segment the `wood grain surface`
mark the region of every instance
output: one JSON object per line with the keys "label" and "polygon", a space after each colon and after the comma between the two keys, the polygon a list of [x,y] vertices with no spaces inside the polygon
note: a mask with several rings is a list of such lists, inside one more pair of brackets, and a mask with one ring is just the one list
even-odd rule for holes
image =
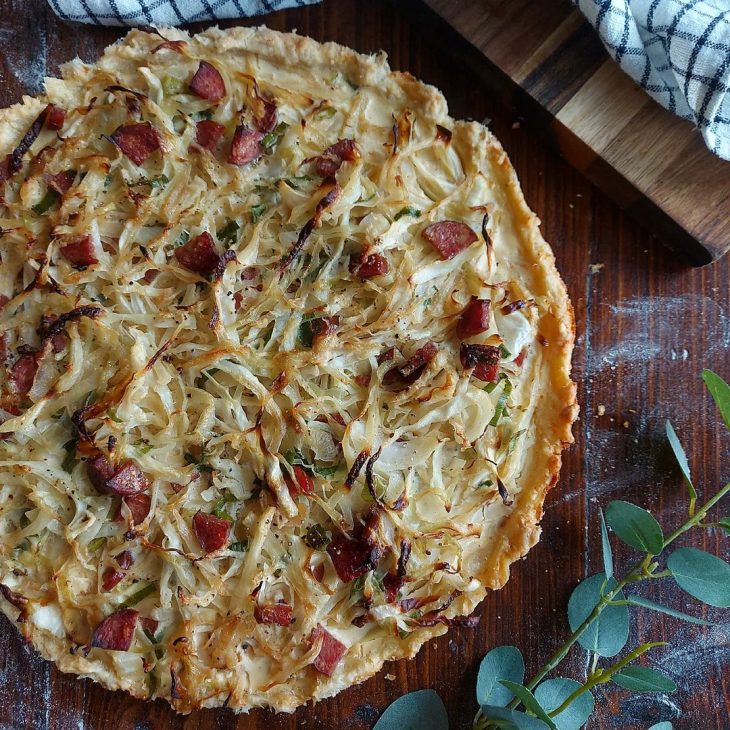
{"label": "wood grain surface", "polygon": [[[344,43],[364,52],[386,49],[393,67],[410,71],[444,90],[454,115],[487,121],[504,144],[519,174],[528,201],[542,219],[544,235],[552,244],[575,307],[577,336],[574,370],[582,413],[575,427],[576,444],[567,452],[561,479],[546,503],[542,542],[513,569],[511,581],[477,610],[482,619],[477,629],[456,628],[426,646],[414,661],[389,664],[374,678],[333,698],[284,717],[260,710],[239,718],[227,709],[177,717],[165,702],[144,703],[59,672],[25,647],[12,623],[0,619],[0,730],[209,730],[303,728],[371,728],[381,711],[401,694],[419,688],[434,687],[445,701],[453,729],[469,728],[475,711],[474,688],[479,661],[492,646],[508,643],[519,645],[527,658],[528,672],[536,670],[568,633],[564,607],[576,582],[601,568],[597,509],[619,496],[653,509],[667,526],[680,523],[685,505],[682,484],[663,436],[664,420],[670,417],[686,444],[693,472],[705,495],[730,476],[729,439],[700,383],[701,368],[709,365],[730,380],[730,258],[701,269],[689,268],[546,146],[503,100],[465,70],[442,30],[423,23],[418,7],[379,0],[327,0],[319,6],[269,15],[263,20],[271,27]],[[636,614],[632,640],[666,639],[671,645],[648,656],[647,665],[662,667],[680,686],[675,694],[633,696],[615,687],[596,693],[597,712],[589,728],[645,728],[664,718],[680,729],[727,730],[729,690],[728,614],[716,609],[703,610],[664,581],[657,581],[644,595],[716,621],[716,626],[700,627],[653,615]],[[0,101],[5,105],[39,89],[43,75],[57,73],[58,65],[76,55],[89,62],[124,31],[67,25],[55,19],[43,0],[0,0]],[[683,541],[727,556],[727,543],[715,530]],[[575,649],[564,671],[580,679],[586,671],[586,654]],[[619,549],[617,559],[626,563],[630,556]]]}
{"label": "wood grain surface", "polygon": [[[530,117],[537,117],[568,160],[656,234],[662,232],[666,241],[697,264],[704,264],[730,249],[730,164],[713,155],[706,147],[698,131],[653,101],[609,58],[598,37],[581,13],[567,0],[425,0],[427,4],[477,50],[481,58],[511,83]],[[486,70],[477,62],[474,68],[484,76]]]}

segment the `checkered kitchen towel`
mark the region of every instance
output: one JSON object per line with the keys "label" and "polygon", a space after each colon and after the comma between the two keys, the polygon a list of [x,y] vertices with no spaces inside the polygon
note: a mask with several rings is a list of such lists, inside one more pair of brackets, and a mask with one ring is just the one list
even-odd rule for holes
{"label": "checkered kitchen towel", "polygon": [[199,21],[214,21],[229,18],[249,17],[292,7],[300,7],[318,2],[320,0],[48,0],[55,13],[60,17],[67,20],[89,24],[127,26],[146,25],[165,25],[170,26]]}
{"label": "checkered kitchen towel", "polygon": [[609,52],[625,71],[662,105],[683,118],[693,121],[703,136],[708,147],[721,158],[730,160],[730,0],[573,0],[597,30]]}

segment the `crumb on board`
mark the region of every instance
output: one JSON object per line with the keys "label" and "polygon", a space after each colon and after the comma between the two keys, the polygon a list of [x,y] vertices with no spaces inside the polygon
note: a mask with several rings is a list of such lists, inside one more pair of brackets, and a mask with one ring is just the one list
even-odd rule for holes
{"label": "crumb on board", "polygon": [[388,673],[388,674],[385,675],[385,679],[389,681],[394,681],[396,678],[397,677],[393,674]]}
{"label": "crumb on board", "polygon": [[520,129],[521,126],[520,121],[514,121],[511,127],[513,130],[517,130]]}
{"label": "crumb on board", "polygon": [[605,268],[605,264],[603,263],[594,263],[590,265],[590,269],[592,275],[597,273],[604,268]]}
{"label": "crumb on board", "polygon": [[626,429],[628,429],[630,425],[629,422],[630,421],[625,420],[622,425]]}
{"label": "crumb on board", "polygon": [[597,415],[600,416],[604,416],[606,412],[606,406],[602,404],[599,404],[597,408]]}

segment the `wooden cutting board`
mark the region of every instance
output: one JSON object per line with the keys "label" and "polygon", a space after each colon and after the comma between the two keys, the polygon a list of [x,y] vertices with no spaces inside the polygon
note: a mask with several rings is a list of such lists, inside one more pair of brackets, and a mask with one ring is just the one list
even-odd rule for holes
{"label": "wooden cutting board", "polygon": [[684,254],[696,266],[717,259],[730,248],[730,163],[708,152],[698,131],[654,102],[609,58],[598,37],[582,15],[565,0],[423,0],[433,12],[419,5],[418,19],[438,23],[437,15],[451,26],[444,40],[457,54],[461,48],[470,67],[519,108],[533,127],[545,129],[566,157],[576,167],[675,250]]}

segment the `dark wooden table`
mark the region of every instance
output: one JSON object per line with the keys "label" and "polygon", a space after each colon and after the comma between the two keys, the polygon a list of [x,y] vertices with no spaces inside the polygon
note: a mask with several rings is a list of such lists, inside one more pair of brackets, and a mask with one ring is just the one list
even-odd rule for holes
{"label": "dark wooden table", "polygon": [[[121,730],[267,728],[370,728],[384,707],[406,691],[429,687],[438,690],[446,705],[453,728],[469,728],[475,711],[474,686],[480,659],[493,645],[518,644],[527,658],[528,672],[538,668],[567,634],[565,608],[572,588],[582,578],[601,569],[597,509],[613,498],[626,498],[654,510],[667,526],[680,523],[686,498],[663,435],[665,418],[670,418],[682,436],[697,483],[715,490],[730,473],[729,440],[699,378],[703,367],[711,367],[730,379],[730,257],[704,269],[690,269],[539,141],[535,131],[459,63],[458,49],[444,47],[437,29],[423,23],[417,5],[375,0],[327,0],[320,6],[271,14],[263,20],[271,27],[344,43],[364,52],[386,49],[394,68],[404,69],[444,90],[454,116],[487,120],[510,154],[529,203],[542,219],[544,235],[552,244],[575,307],[578,333],[574,367],[582,413],[575,427],[576,444],[567,452],[560,482],[547,501],[541,543],[514,570],[509,584],[480,607],[481,624],[474,630],[456,628],[423,648],[415,661],[390,664],[374,678],[333,698],[284,717],[260,710],[239,718],[229,711],[203,711],[185,718],[174,714],[165,702],[145,703],[60,673],[25,648],[16,630],[3,618],[0,642],[0,729]],[[662,667],[680,686],[675,694],[633,696],[615,687],[596,693],[597,713],[590,728],[645,728],[661,719],[671,719],[677,729],[728,730],[729,679],[728,615],[714,608],[704,613],[717,626],[699,627],[645,613],[637,614],[632,638],[667,640],[671,646],[653,653],[647,664]],[[40,89],[43,74],[56,74],[59,64],[77,55],[91,62],[124,31],[65,24],[56,19],[43,0],[0,0],[0,101],[4,106]],[[696,614],[699,608],[665,581],[657,581],[645,595]],[[715,531],[684,542],[727,556],[727,541]],[[586,654],[575,649],[565,669],[580,680],[586,668]],[[616,558],[625,562],[630,557],[620,550]]]}

